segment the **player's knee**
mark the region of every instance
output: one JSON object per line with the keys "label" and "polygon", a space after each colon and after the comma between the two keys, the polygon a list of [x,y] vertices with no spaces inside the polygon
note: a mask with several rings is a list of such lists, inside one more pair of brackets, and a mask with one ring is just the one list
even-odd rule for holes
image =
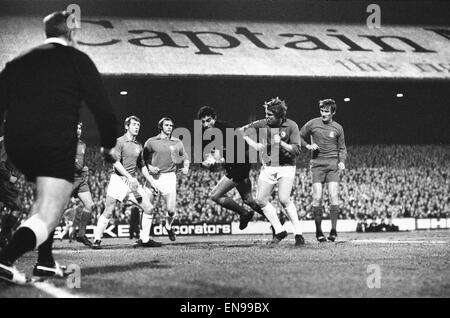
{"label": "player's knee", "polygon": [[256,198],[255,200],[257,205],[261,208],[265,207],[268,203],[268,199],[266,198]]}
{"label": "player's knee", "polygon": [[220,196],[215,193],[211,192],[209,196],[211,200],[215,202],[215,203],[219,203],[220,197]]}
{"label": "player's knee", "polygon": [[287,197],[280,197],[279,201],[283,208],[286,208],[290,202],[290,198],[289,197],[285,198]]}
{"label": "player's knee", "polygon": [[244,204],[251,206],[255,204],[256,203],[254,199],[251,195],[247,195],[249,196],[245,196],[243,199]]}

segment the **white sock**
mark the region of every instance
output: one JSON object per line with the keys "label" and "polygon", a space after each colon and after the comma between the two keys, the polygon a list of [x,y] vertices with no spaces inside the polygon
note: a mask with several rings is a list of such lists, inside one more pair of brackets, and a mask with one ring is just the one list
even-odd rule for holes
{"label": "white sock", "polygon": [[110,219],[106,218],[102,213],[98,219],[97,225],[94,232],[94,240],[101,240],[104,232],[106,229],[109,223]]}
{"label": "white sock", "polygon": [[291,200],[286,207],[285,209],[291,222],[293,226],[293,233],[296,235],[302,235],[302,233],[300,223],[298,216],[297,210],[293,202]]}
{"label": "white sock", "polygon": [[27,227],[32,230],[36,237],[36,247],[40,246],[42,243],[46,241],[50,233],[48,232],[47,228],[47,224],[40,218],[38,214],[35,214],[26,220],[20,227]]}
{"label": "white sock", "polygon": [[264,214],[274,228],[276,234],[280,233],[280,232],[284,231],[284,230],[280,222],[274,206],[269,202],[267,205],[262,208],[262,210]]}
{"label": "white sock", "polygon": [[150,232],[152,224],[152,219],[153,219],[152,215],[144,213],[142,215],[141,228],[142,228],[140,232],[140,238],[144,244],[145,243],[148,242],[150,238]]}

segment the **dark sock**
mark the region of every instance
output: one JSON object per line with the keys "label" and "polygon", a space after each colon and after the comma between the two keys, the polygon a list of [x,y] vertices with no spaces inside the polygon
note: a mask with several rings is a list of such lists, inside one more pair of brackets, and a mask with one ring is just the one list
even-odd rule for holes
{"label": "dark sock", "polygon": [[54,264],[54,260],[53,258],[52,251],[53,239],[55,231],[52,231],[46,241],[39,246],[38,251],[38,262],[39,264],[52,265]]}
{"label": "dark sock", "polygon": [[331,224],[332,230],[336,231],[337,222],[339,211],[339,206],[337,205],[331,205],[330,208],[330,212]]}
{"label": "dark sock", "polygon": [[33,250],[36,246],[36,237],[34,233],[30,228],[26,227],[20,227],[14,234],[10,242],[0,253],[0,263],[10,266],[21,256],[27,252]]}
{"label": "dark sock", "polygon": [[80,218],[79,229],[78,233],[78,237],[83,237],[85,234],[87,225],[91,217],[91,213],[83,210]]}
{"label": "dark sock", "polygon": [[317,207],[312,206],[314,207],[312,208],[315,222],[316,228],[316,233],[322,233],[321,225],[322,219],[323,211],[321,206]]}
{"label": "dark sock", "polygon": [[3,222],[3,224],[1,232],[0,237],[6,237],[9,239],[12,233],[12,231],[18,220],[18,218],[12,214],[10,214],[6,216]]}

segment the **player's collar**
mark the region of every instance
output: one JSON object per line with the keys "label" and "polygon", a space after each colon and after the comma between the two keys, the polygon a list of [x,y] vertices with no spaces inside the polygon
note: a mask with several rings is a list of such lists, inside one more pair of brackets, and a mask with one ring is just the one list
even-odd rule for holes
{"label": "player's collar", "polygon": [[161,133],[157,135],[157,139],[162,140],[169,140],[174,141],[174,137],[172,137],[172,135],[167,138],[162,138],[162,133]]}
{"label": "player's collar", "polygon": [[134,137],[128,138],[128,136],[126,132],[124,135],[125,141],[130,142],[136,142],[136,138]]}
{"label": "player's collar", "polygon": [[57,37],[49,37],[51,38],[47,38],[44,42],[45,44],[52,43],[60,44],[66,46],[68,46],[68,42],[65,40],[61,38]]}

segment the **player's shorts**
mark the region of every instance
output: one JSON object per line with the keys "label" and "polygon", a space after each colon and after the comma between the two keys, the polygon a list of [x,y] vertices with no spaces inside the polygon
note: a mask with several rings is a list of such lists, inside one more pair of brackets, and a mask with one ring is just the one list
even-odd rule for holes
{"label": "player's shorts", "polygon": [[19,198],[19,193],[18,189],[14,186],[14,184],[9,181],[5,180],[0,180],[0,201],[4,203],[8,208],[14,211],[21,211],[22,207],[21,202]]}
{"label": "player's shorts", "polygon": [[75,176],[74,180],[72,193],[72,197],[77,197],[79,193],[90,192],[90,190],[89,186],[87,182],[87,178],[83,176]]}
{"label": "player's shorts", "polygon": [[132,191],[125,181],[121,177],[114,173],[111,176],[110,181],[107,188],[107,195],[121,202],[126,198],[131,201],[140,204],[143,197],[149,195],[149,190],[139,185],[136,191]]}
{"label": "player's shorts", "polygon": [[50,177],[67,180],[73,184],[75,171],[76,137],[73,132],[73,140],[69,139],[63,143],[65,137],[59,138],[57,142],[55,137],[53,141],[41,136],[38,131],[38,136],[31,134],[25,138],[9,135],[5,136],[5,144],[9,159],[25,176],[28,181],[35,182],[37,177]]}
{"label": "player's shorts", "polygon": [[233,182],[238,183],[242,182],[244,179],[249,178],[250,168],[251,170],[251,164],[247,163],[245,164],[226,164],[225,167],[226,173],[226,177],[232,180]]}
{"label": "player's shorts", "polygon": [[295,178],[296,168],[295,166],[263,166],[260,171],[259,180],[262,180],[270,184],[277,184],[280,179],[286,177],[291,178]]}
{"label": "player's shorts", "polygon": [[166,195],[172,193],[176,193],[176,187],[177,183],[176,176],[175,172],[169,172],[165,173],[161,173],[155,177],[151,175],[150,177],[152,181],[152,186],[156,188],[161,194]]}
{"label": "player's shorts", "polygon": [[321,183],[338,182],[340,181],[340,177],[337,159],[333,158],[328,159],[315,159],[311,161],[311,168],[310,168],[312,176],[312,183]]}

